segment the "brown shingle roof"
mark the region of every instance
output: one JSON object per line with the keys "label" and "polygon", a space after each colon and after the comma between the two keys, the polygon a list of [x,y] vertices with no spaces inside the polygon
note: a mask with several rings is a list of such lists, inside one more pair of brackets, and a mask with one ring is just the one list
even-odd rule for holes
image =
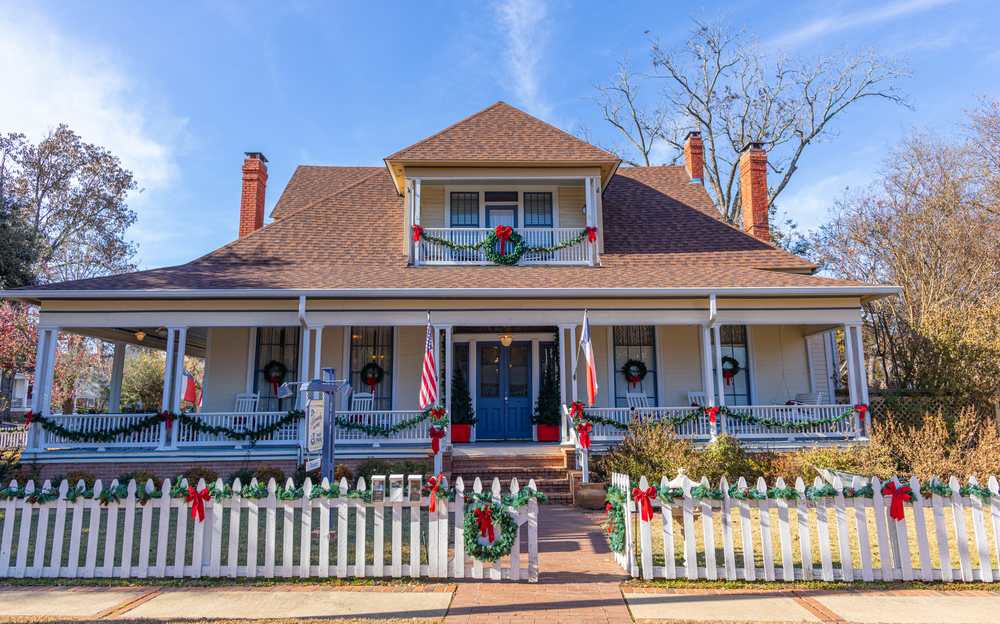
{"label": "brown shingle roof", "polygon": [[387,161],[498,161],[513,162],[556,161],[619,162],[618,158],[501,101],[439,132],[386,158]]}
{"label": "brown shingle roof", "polygon": [[588,288],[592,289],[655,288],[823,287],[868,286],[861,284],[781,271],[812,266],[798,257],[752,238],[707,213],[710,203],[701,185],[691,185],[678,167],[626,169],[610,183],[603,200],[606,247],[600,268],[562,266],[476,267],[408,267],[401,239],[403,232],[403,199],[396,194],[388,171],[383,170],[224,247],[183,266],[37,287],[29,290],[304,289],[379,289]]}
{"label": "brown shingle roof", "polygon": [[270,215],[272,219],[279,219],[349,186],[384,168],[381,167],[360,167],[298,166],[281,195]]}

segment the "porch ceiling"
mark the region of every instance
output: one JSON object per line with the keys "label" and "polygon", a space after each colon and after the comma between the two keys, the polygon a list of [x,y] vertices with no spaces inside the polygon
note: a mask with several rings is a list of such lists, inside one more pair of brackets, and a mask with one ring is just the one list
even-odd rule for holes
{"label": "porch ceiling", "polygon": [[[158,334],[159,327],[136,327],[124,328],[118,327],[111,328],[89,327],[69,327],[61,328],[61,331],[72,333],[111,342],[118,341],[140,347],[166,351],[167,339]],[[185,354],[190,356],[204,358],[206,351],[208,336],[208,327],[190,327],[187,331],[187,337]],[[145,335],[141,342],[135,335],[141,330]]]}

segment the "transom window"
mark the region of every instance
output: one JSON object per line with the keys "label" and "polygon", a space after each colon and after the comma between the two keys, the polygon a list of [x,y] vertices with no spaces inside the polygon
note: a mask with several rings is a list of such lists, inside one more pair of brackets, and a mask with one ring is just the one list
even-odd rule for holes
{"label": "transom window", "polygon": [[[626,393],[645,393],[650,405],[657,405],[655,342],[654,326],[614,326],[614,359],[615,399],[617,408],[628,406]],[[626,380],[621,372],[623,367],[630,359],[642,362],[647,367],[647,376],[633,387],[632,383]]]}
{"label": "transom window", "polygon": [[479,228],[479,192],[451,192],[451,227],[462,227]]}
{"label": "transom window", "polygon": [[548,192],[524,192],[524,221],[525,227],[553,227],[552,193]]}

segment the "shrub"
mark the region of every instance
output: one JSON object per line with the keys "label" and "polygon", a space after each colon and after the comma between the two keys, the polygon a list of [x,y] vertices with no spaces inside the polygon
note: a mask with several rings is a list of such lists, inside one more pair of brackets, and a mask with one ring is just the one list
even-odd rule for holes
{"label": "shrub", "polygon": [[160,490],[164,480],[150,471],[139,471],[134,471],[120,475],[117,479],[120,484],[128,485],[129,481],[134,479],[136,481],[137,489],[143,488],[148,480],[153,479],[154,490]]}
{"label": "shrub", "polygon": [[280,468],[264,465],[257,468],[253,473],[253,477],[256,478],[259,484],[267,485],[270,479],[274,479],[277,486],[282,487],[285,485],[286,481],[285,473]]}
{"label": "shrub", "polygon": [[238,477],[242,485],[248,485],[252,480],[254,473],[254,469],[248,468],[242,468],[229,475],[226,482],[231,486]]}
{"label": "shrub", "polygon": [[189,486],[196,486],[200,478],[205,480],[206,485],[210,485],[214,483],[219,479],[219,475],[217,471],[211,468],[196,466],[188,469],[183,473],[183,477],[187,479]]}
{"label": "shrub", "polygon": [[318,468],[311,471],[306,471],[304,465],[300,465],[293,474],[293,481],[296,488],[302,487],[307,477],[309,478],[314,485],[320,484],[322,481],[322,476],[321,469]]}
{"label": "shrub", "polygon": [[700,457],[690,440],[678,437],[671,425],[643,419],[633,419],[625,431],[623,440],[593,462],[592,469],[598,479],[608,483],[612,472],[628,474],[634,481],[645,475],[650,481],[664,476],[671,478],[677,474],[677,470],[683,468],[694,474],[700,467]]}
{"label": "shrub", "polygon": [[334,476],[334,480],[339,483],[342,478],[346,478],[350,483],[353,479],[353,472],[348,468],[346,464],[335,465]]}
{"label": "shrub", "polygon": [[66,480],[70,487],[76,487],[79,481],[83,480],[86,488],[89,489],[93,488],[96,478],[94,474],[90,472],[81,470],[74,470],[56,478],[52,483],[60,483],[64,480]]}
{"label": "shrub", "polygon": [[20,470],[20,449],[0,449],[0,487],[6,487],[13,478],[14,474]]}

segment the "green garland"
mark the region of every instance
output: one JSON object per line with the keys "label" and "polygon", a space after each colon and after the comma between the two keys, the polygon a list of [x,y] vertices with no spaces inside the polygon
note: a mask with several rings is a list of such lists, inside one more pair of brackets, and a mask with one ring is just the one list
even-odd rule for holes
{"label": "green garland", "polygon": [[[513,249],[501,256],[496,249],[499,239],[496,234],[495,228],[488,233],[484,240],[470,244],[455,243],[446,239],[426,234],[421,227],[418,234],[419,238],[447,248],[453,251],[467,251],[483,249],[488,261],[504,266],[510,266],[517,263],[525,254],[537,253],[550,254],[577,244],[584,240],[589,235],[585,229],[574,238],[549,247],[539,246],[526,247],[522,236],[515,232],[508,238],[507,243],[512,244]],[[415,235],[418,230],[414,229]]]}
{"label": "green garland", "polygon": [[754,488],[740,489],[738,484],[734,484],[730,486],[728,494],[730,498],[738,500],[764,500],[767,496],[766,492],[762,492],[754,486]]}
{"label": "green garland", "polygon": [[70,487],[67,491],[65,498],[71,504],[76,502],[78,498],[82,497],[85,499],[92,499],[94,495],[93,488],[89,489],[85,487]]}
{"label": "green garland", "polygon": [[[477,560],[492,563],[509,554],[518,535],[518,525],[512,516],[506,511],[502,502],[479,502],[466,507],[466,514],[463,522],[464,534],[465,553]],[[491,517],[494,527],[494,541],[488,546],[480,544],[478,540],[481,533],[474,511],[488,509],[491,513]]]}
{"label": "green garland", "polygon": [[361,431],[370,436],[386,437],[412,427],[429,418],[425,415],[412,418],[390,426],[384,426],[370,425],[362,423],[353,423],[341,416],[336,416],[336,422],[337,426],[343,429]]}
{"label": "green garland", "polygon": [[[535,499],[541,505],[547,504],[548,498],[544,493],[535,490],[529,487],[526,487],[520,490],[516,496],[510,496],[504,497],[504,505],[516,509],[526,505],[531,499]],[[453,494],[450,500],[455,500]]]}
{"label": "green garland", "polygon": [[[858,410],[853,409],[846,411],[835,417],[830,417],[802,422],[795,422],[763,417],[747,412],[735,411],[723,406],[718,406],[718,415],[754,424],[773,427],[779,427],[799,431],[821,425],[833,425],[846,418],[853,416]],[[583,417],[574,414],[573,421],[574,428],[581,423],[589,422],[594,425],[605,425],[621,430],[627,429],[629,425],[610,418],[593,414],[584,413]],[[682,424],[701,418],[708,418],[707,412],[708,406],[700,406],[694,411],[681,415],[656,419],[657,423],[667,424],[675,427]]]}
{"label": "green garland", "polygon": [[127,485],[117,485],[103,488],[98,495],[98,499],[103,507],[111,504],[117,504],[127,497],[128,493],[128,489]]}
{"label": "green garland", "polygon": [[626,533],[624,506],[627,500],[624,492],[618,486],[609,486],[606,498],[607,502],[606,511],[606,516],[610,522],[607,531],[611,549],[617,553],[623,553],[625,549]]}
{"label": "green garland", "polygon": [[967,484],[961,486],[960,493],[963,496],[975,496],[985,503],[989,504],[993,495],[989,490],[976,484],[967,483]]}

